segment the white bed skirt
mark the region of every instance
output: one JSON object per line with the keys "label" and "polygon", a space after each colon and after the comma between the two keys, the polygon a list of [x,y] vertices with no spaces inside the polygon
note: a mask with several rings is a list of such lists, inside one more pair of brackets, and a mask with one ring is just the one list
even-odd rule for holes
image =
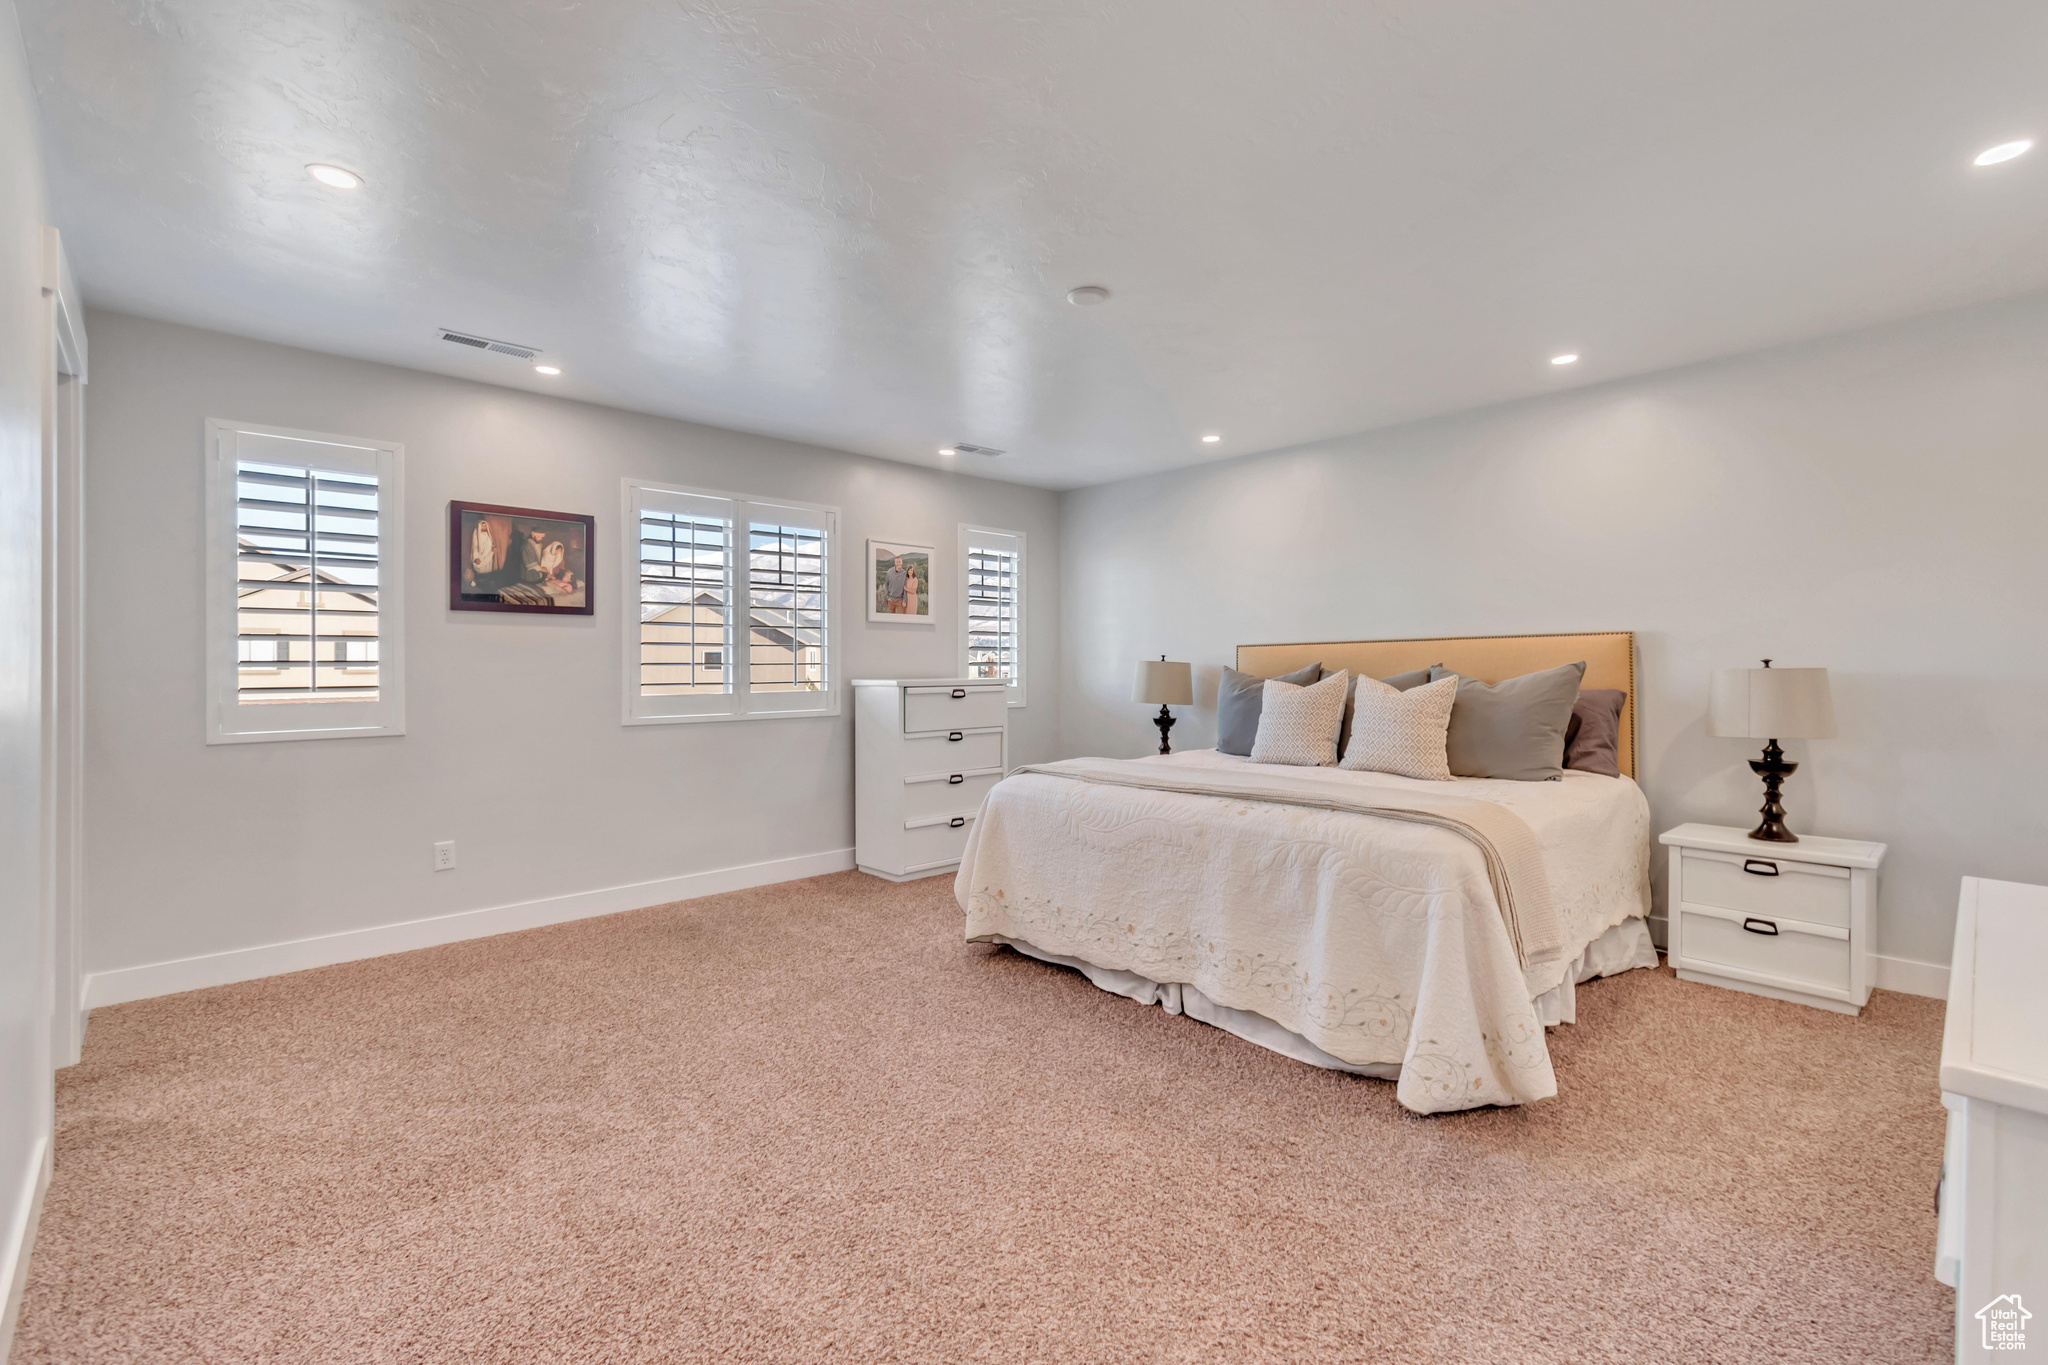
{"label": "white bed skirt", "polygon": [[[1217,1004],[1191,984],[1156,982],[1132,972],[1102,968],[1079,959],[1043,951],[1027,943],[994,934],[990,939],[1036,959],[1077,970],[1101,990],[1207,1023],[1251,1043],[1314,1066],[1387,1080],[1399,1079],[1401,1066],[1394,1062],[1359,1065],[1339,1059],[1298,1034],[1261,1015]],[[1539,1018],[1547,1027],[1576,1022],[1576,984],[1638,967],[1655,967],[1659,960],[1644,919],[1632,917],[1612,927],[1588,945],[1562,983],[1532,1001]]]}

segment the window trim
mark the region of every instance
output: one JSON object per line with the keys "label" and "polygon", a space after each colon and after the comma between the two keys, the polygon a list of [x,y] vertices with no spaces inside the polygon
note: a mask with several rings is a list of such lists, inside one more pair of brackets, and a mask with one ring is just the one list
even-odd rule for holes
{"label": "window trim", "polygon": [[960,676],[968,677],[970,604],[967,584],[969,544],[976,537],[1001,537],[1014,542],[1018,565],[1016,576],[1016,637],[1015,641],[1016,675],[1009,684],[1008,706],[1021,709],[1027,705],[1028,641],[1029,635],[1027,623],[1029,557],[1026,532],[960,522],[958,540],[960,571],[958,616]]}
{"label": "window trim", "polygon": [[[843,690],[840,633],[839,514],[836,506],[672,484],[628,476],[621,481],[620,561],[622,725],[633,726],[832,717],[841,715]],[[824,533],[825,612],[824,617],[826,687],[819,693],[750,692],[751,650],[735,640],[734,619],[729,610],[720,666],[730,685],[723,693],[649,698],[641,696],[640,545],[639,523],[641,509],[665,501],[669,510],[714,512],[729,521],[732,539],[728,543],[728,604],[743,586],[732,577],[741,558],[740,539],[753,519],[768,520],[776,513],[795,513],[814,522]],[[821,699],[814,705],[799,704],[813,695]]]}
{"label": "window trim", "polygon": [[[405,734],[404,659],[404,446],[400,443],[209,417],[203,451],[206,507],[205,601],[206,744],[218,744],[391,736]],[[247,713],[238,699],[239,659],[236,461],[241,455],[236,437],[244,433],[273,439],[316,443],[357,453],[346,458],[306,459],[308,467],[377,475],[378,483],[378,699],[373,702],[319,702],[320,712],[307,713],[288,701],[264,705],[261,716]],[[358,723],[313,725],[297,724],[318,715]]]}

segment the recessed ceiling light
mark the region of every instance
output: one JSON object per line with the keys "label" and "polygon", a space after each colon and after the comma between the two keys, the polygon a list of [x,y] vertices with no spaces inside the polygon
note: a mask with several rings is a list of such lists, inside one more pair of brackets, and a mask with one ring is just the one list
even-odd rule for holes
{"label": "recessed ceiling light", "polygon": [[1563,366],[1576,363],[1581,357],[1576,353],[1566,353],[1552,357],[1550,363],[1554,366]]}
{"label": "recessed ceiling light", "polygon": [[943,456],[952,456],[957,454],[956,449],[951,447],[939,448],[938,453]]}
{"label": "recessed ceiling light", "polygon": [[350,190],[360,188],[364,182],[361,176],[347,169],[330,164],[314,163],[306,167],[309,173],[321,183],[337,189]]}
{"label": "recessed ceiling light", "polygon": [[546,376],[559,376],[562,372],[559,367],[543,364],[538,364],[533,367],[537,373]]}
{"label": "recessed ceiling light", "polygon": [[1986,167],[2012,160],[2028,152],[2034,145],[2032,139],[2018,139],[1994,146],[1980,153],[1974,160],[1973,164],[1979,167]]}
{"label": "recessed ceiling light", "polygon": [[1110,291],[1105,287],[1097,285],[1084,285],[1070,290],[1066,297],[1071,304],[1084,307],[1097,305],[1106,301],[1111,297]]}
{"label": "recessed ceiling light", "polygon": [[1200,438],[1203,443],[1215,443],[1220,442],[1221,438],[1220,434],[1205,434]]}

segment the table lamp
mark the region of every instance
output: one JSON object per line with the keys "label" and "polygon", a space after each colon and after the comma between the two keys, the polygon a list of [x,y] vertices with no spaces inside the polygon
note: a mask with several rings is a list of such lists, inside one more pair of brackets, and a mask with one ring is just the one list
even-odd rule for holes
{"label": "table lamp", "polygon": [[1773,668],[1766,658],[1761,669],[1717,669],[1712,679],[1709,732],[1718,737],[1767,738],[1761,760],[1751,760],[1749,766],[1763,778],[1766,798],[1760,825],[1747,836],[1760,841],[1795,843],[1799,840],[1786,826],[1780,796],[1781,782],[1799,766],[1785,761],[1779,738],[1833,738],[1837,732],[1827,672],[1824,668]]}
{"label": "table lamp", "polygon": [[1158,661],[1145,660],[1138,663],[1133,693],[1133,702],[1160,705],[1160,710],[1154,721],[1161,734],[1160,754],[1170,754],[1169,732],[1176,719],[1170,711],[1170,705],[1191,705],[1193,701],[1191,667],[1188,662],[1169,662],[1162,655]]}

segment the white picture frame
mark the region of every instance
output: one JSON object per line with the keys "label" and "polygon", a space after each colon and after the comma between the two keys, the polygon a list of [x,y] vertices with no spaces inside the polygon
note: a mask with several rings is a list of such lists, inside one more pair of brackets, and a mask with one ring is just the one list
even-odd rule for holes
{"label": "white picture frame", "polygon": [[[934,571],[937,559],[935,546],[901,538],[871,537],[867,539],[863,589],[867,604],[867,618],[870,622],[936,625]],[[892,573],[902,573],[900,584],[892,580]],[[892,598],[891,588],[899,589]]]}

